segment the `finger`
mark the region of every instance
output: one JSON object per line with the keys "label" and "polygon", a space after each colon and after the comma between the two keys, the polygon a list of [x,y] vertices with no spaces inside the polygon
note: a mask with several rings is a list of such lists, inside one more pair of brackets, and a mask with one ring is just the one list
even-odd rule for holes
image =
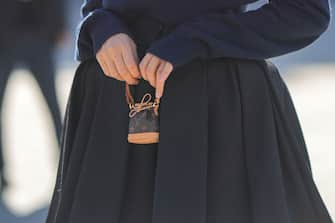
{"label": "finger", "polygon": [[128,70],[133,78],[137,78],[137,79],[141,77],[140,72],[138,66],[138,59],[136,50],[133,50],[132,47],[131,48],[129,44],[125,44],[127,45],[122,45],[124,46],[123,53],[123,60],[124,60]]}
{"label": "finger", "polygon": [[116,69],[116,68],[112,60],[108,58],[108,56],[103,54],[102,56],[104,63],[107,68],[107,76],[114,78],[118,80],[122,81],[123,79],[120,75]]}
{"label": "finger", "polygon": [[157,70],[161,62],[161,61],[158,57],[154,56],[153,56],[151,60],[149,62],[146,68],[146,72],[149,83],[154,87],[156,86],[156,82]]}
{"label": "finger", "polygon": [[141,76],[142,76],[144,80],[148,80],[148,78],[146,72],[146,68],[152,57],[152,55],[150,54],[146,54],[141,61],[139,66],[140,68]]}
{"label": "finger", "polygon": [[118,73],[115,63],[112,61],[111,60],[108,64],[112,77],[116,79],[121,81],[125,81],[123,77]]}
{"label": "finger", "polygon": [[125,81],[129,84],[137,84],[138,82],[138,80],[132,77],[129,72],[121,55],[115,55],[114,58],[114,63],[118,72]]}

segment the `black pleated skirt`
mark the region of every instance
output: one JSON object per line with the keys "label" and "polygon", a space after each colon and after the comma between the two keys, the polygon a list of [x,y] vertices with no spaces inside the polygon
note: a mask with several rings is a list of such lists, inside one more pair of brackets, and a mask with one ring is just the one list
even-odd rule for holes
{"label": "black pleated skirt", "polygon": [[[76,71],[66,111],[62,142],[62,149],[55,188],[48,216],[47,223],[226,223],[332,223],[330,217],[313,179],[312,169],[300,124],[289,92],[277,69],[269,61],[226,58],[218,58],[207,60],[197,59],[173,71],[167,81],[159,110],[160,118],[160,140],[158,144],[142,145],[131,144],[127,142],[129,111],[125,98],[125,83],[104,75],[99,65],[95,59],[88,60],[80,64]],[[135,91],[135,99],[139,102],[144,93],[149,92],[153,93],[155,89],[142,79]],[[144,37],[152,28],[145,24],[143,33]]]}
{"label": "black pleated skirt", "polygon": [[[159,143],[146,145],[131,144],[126,141],[128,126],[128,109],[124,95],[124,83],[105,76],[99,66],[96,60],[87,61],[78,68],[73,84],[66,114],[63,141],[63,154],[60,160],[56,187],[49,212],[47,223],[89,223],[93,222],[140,223],[160,223],[169,218],[183,219],[189,216],[196,219],[185,223],[203,222],[268,223],[270,219],[272,223],[328,223],[332,222],[313,180],[311,166],[301,130],[289,92],[278,73],[266,73],[263,62],[231,59],[220,59],[209,62],[206,82],[208,101],[203,102],[201,98],[187,100],[190,94],[179,100],[187,83],[183,81],[200,72],[201,66],[198,60],[183,70],[173,73],[166,87],[165,100],[161,102],[160,112],[161,138]],[[135,97],[137,102],[145,92],[154,92],[154,89],[143,79],[138,86]],[[202,169],[195,161],[206,160],[207,177],[195,184],[194,180],[202,176]],[[191,199],[199,195],[202,182],[206,187],[206,202]],[[206,121],[208,132],[207,145],[201,145],[205,126],[199,126],[200,120]],[[202,205],[206,207],[206,220],[201,219],[198,212],[187,212],[193,208],[199,210]],[[166,209],[180,211],[175,215],[157,214],[164,203]],[[192,116],[204,107],[208,108],[205,119],[200,115],[198,119]],[[198,149],[206,148],[207,156],[197,157]],[[178,81],[185,83],[179,89],[173,87]],[[185,199],[187,192],[193,196]],[[200,89],[194,89],[193,94],[197,93]],[[168,181],[161,181],[168,175]],[[155,216],[164,220],[155,220]],[[176,208],[179,202],[183,205]],[[194,100],[202,104],[196,104]]]}

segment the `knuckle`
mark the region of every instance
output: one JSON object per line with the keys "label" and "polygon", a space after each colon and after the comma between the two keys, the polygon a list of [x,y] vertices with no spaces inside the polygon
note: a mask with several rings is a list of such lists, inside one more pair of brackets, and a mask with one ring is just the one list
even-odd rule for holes
{"label": "knuckle", "polygon": [[140,67],[144,68],[146,65],[147,64],[145,58],[142,58],[142,59],[139,65],[140,65]]}
{"label": "knuckle", "polygon": [[153,70],[151,69],[147,69],[146,72],[149,76],[153,76],[154,74]]}
{"label": "knuckle", "polygon": [[164,74],[164,70],[163,67],[160,67],[157,72],[159,75]]}
{"label": "knuckle", "polygon": [[154,70],[150,69],[148,69],[147,72],[148,76],[152,78],[156,75],[155,74]]}
{"label": "knuckle", "polygon": [[129,68],[130,70],[135,72],[136,70],[137,72],[137,66],[135,65],[129,65]]}
{"label": "knuckle", "polygon": [[119,71],[125,74],[129,73],[127,71],[127,69],[125,65],[122,61],[119,60],[117,61],[116,62],[117,67],[121,70]]}
{"label": "knuckle", "polygon": [[139,66],[141,70],[145,70],[145,63],[142,62],[144,61],[140,62]]}
{"label": "knuckle", "polygon": [[124,68],[120,68],[120,73],[124,74],[122,75],[128,77],[129,79],[130,75],[129,72],[123,67]]}
{"label": "knuckle", "polygon": [[114,61],[115,65],[116,65],[117,69],[119,72],[120,73],[124,74],[128,74],[128,73],[125,67],[122,62],[118,61]]}
{"label": "knuckle", "polygon": [[152,78],[152,74],[148,72],[146,72],[147,78],[150,79]]}

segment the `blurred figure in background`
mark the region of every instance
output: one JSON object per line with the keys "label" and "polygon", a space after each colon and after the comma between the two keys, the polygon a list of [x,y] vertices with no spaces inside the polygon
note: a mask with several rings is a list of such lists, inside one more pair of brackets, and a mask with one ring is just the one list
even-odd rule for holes
{"label": "blurred figure in background", "polygon": [[[57,101],[55,85],[55,66],[53,58],[53,51],[55,46],[64,40],[65,27],[64,16],[64,5],[62,0],[2,0],[0,11],[0,115],[6,85],[11,72],[19,62],[26,66],[31,72],[38,83],[50,109],[57,137],[59,143],[61,131],[61,116],[59,106]],[[0,187],[1,193],[6,186],[7,182],[3,173],[4,163],[2,151],[1,130],[1,120],[0,122],[0,176],[1,174]]]}

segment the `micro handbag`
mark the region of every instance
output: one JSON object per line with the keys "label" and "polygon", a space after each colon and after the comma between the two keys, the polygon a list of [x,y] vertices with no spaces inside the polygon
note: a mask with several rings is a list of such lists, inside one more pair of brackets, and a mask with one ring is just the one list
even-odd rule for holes
{"label": "micro handbag", "polygon": [[160,102],[160,98],[155,98],[154,101],[151,101],[152,97],[150,93],[147,93],[143,95],[141,102],[135,103],[134,99],[131,93],[129,84],[125,83],[125,93],[127,102],[129,106],[129,126],[128,137],[127,139],[129,143],[140,144],[144,144],[159,143],[159,117],[158,110]]}

